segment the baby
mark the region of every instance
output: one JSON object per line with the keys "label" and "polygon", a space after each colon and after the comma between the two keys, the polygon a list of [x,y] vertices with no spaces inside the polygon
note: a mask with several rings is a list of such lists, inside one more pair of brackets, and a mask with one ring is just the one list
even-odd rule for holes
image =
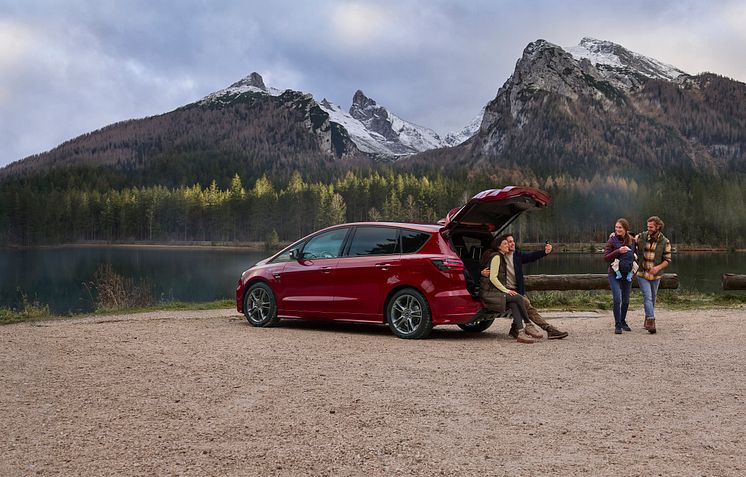
{"label": "baby", "polygon": [[[637,262],[637,254],[634,254],[634,261],[632,262],[631,269],[626,275],[626,280],[631,283],[632,278],[639,268],[639,264]],[[620,261],[617,257],[611,264],[611,268],[616,274],[616,279],[622,279],[622,274],[620,270]]]}
{"label": "baby", "polygon": [[632,256],[631,264],[628,254],[621,255],[622,259],[621,263],[617,257],[612,263],[611,261],[611,269],[616,272],[616,279],[618,280],[622,278],[622,272],[627,271],[627,281],[631,283],[632,278],[640,267],[637,262],[637,255],[635,252],[637,238],[635,234],[629,233],[630,237],[632,237],[632,245],[630,245]]}
{"label": "baby", "polygon": [[[626,271],[626,280],[631,283],[632,278],[639,269],[639,265],[637,262],[638,257],[635,252],[636,246],[636,235],[631,233],[629,234],[632,239],[632,243],[630,246],[632,254],[631,261],[628,253],[621,255],[622,261],[618,258],[611,263],[611,269],[615,272],[617,280],[622,278],[622,273]],[[614,233],[609,236],[612,237]]]}

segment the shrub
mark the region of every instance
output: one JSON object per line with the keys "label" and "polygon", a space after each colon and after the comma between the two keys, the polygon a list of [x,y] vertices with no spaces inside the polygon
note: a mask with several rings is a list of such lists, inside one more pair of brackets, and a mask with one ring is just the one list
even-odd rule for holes
{"label": "shrub", "polygon": [[128,308],[139,308],[155,305],[154,285],[146,280],[141,280],[137,285],[132,278],[126,278],[115,272],[111,264],[101,264],[94,274],[93,280],[84,284],[92,298],[97,310],[116,310]]}

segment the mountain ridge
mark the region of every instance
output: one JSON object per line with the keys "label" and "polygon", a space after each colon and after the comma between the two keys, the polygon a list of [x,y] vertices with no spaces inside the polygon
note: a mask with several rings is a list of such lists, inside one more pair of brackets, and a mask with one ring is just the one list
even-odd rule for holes
{"label": "mountain ridge", "polygon": [[407,169],[413,167],[453,172],[496,169],[522,169],[539,175],[556,174],[586,175],[594,171],[637,174],[673,172],[721,173],[746,170],[746,109],[743,83],[709,74],[694,75],[611,42],[584,37],[578,46],[563,48],[542,39],[529,43],[516,63],[515,70],[477,116],[461,130],[442,137],[430,129],[404,120],[357,89],[348,112],[326,99],[317,102],[309,93],[267,87],[261,75],[255,72],[221,90],[168,113],[116,123],[65,142],[50,151],[25,158],[0,169],[0,177],[16,176],[63,167],[110,167],[123,171],[159,169],[166,173],[170,163],[192,172],[172,171],[186,180],[193,180],[202,171],[216,169],[207,162],[216,160],[253,178],[261,171],[286,177],[293,168],[312,176],[352,167],[372,167],[382,161]]}

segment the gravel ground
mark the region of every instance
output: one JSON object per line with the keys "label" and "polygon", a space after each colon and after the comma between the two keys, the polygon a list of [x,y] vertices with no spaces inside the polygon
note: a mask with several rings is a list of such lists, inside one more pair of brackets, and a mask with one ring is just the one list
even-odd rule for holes
{"label": "gravel ground", "polygon": [[256,329],[231,310],[151,313],[0,326],[0,398],[3,409],[0,419],[0,475],[197,475],[746,475],[746,404],[744,308],[700,311],[660,311],[656,336],[643,331],[639,310],[630,313],[633,332],[614,336],[609,313],[546,313],[554,325],[571,333],[567,339],[523,345],[507,337],[508,320],[501,321],[484,333],[471,335],[451,326],[436,328],[428,340],[409,341],[396,338],[383,326],[284,321],[279,328]]}

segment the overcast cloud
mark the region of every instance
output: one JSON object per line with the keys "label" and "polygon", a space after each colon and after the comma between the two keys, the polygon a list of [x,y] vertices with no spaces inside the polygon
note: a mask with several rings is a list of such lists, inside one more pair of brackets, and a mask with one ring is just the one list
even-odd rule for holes
{"label": "overcast cloud", "polygon": [[585,36],[609,40],[694,74],[707,70],[746,82],[746,2],[726,0],[654,1],[452,0],[306,1],[152,0],[0,0],[0,166],[49,149],[68,139],[118,121],[163,113],[201,98],[257,71],[270,86],[300,90],[349,108],[353,93],[358,89],[407,120],[444,133],[461,128],[474,117],[510,75],[526,44],[540,38],[562,46],[574,46]]}

